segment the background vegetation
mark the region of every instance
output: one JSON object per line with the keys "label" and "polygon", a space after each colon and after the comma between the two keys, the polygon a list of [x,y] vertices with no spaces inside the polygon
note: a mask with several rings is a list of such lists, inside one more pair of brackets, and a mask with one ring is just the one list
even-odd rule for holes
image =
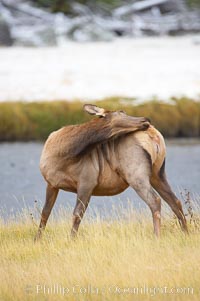
{"label": "background vegetation", "polygon": [[118,6],[124,2],[128,2],[129,1],[115,0],[78,0],[74,1],[66,0],[33,0],[37,5],[42,6],[48,8],[50,8],[52,12],[65,12],[63,13],[68,14],[72,13],[71,7],[72,3],[78,3],[86,5],[90,7],[106,5],[106,7],[108,7],[113,8]]}
{"label": "background vegetation", "polygon": [[[73,2],[77,2],[86,5],[90,7],[98,6],[102,7],[104,5],[108,8],[113,8],[127,3],[134,2],[129,0],[124,1],[120,0],[78,0],[74,1],[66,0],[31,0],[34,2],[38,5],[44,7],[49,8],[54,12],[58,12],[60,11],[66,13],[64,14],[69,14],[73,11],[71,9],[71,5]],[[200,5],[200,0],[185,0],[188,5],[193,7],[198,6]]]}
{"label": "background vegetation", "polygon": [[200,0],[186,0],[186,2],[190,5],[188,6],[195,7],[197,6],[198,8],[200,5]]}
{"label": "background vegetation", "polygon": [[[0,141],[13,141],[17,140],[21,141],[36,140],[41,140],[46,139],[51,132],[58,129],[63,126],[73,124],[82,123],[92,118],[82,110],[83,103],[79,101],[74,102],[58,101],[53,102],[44,102],[40,103],[34,102],[30,103],[16,102],[17,103],[6,102],[0,103]],[[109,98],[100,101],[94,102],[98,105],[112,110],[123,109],[130,115],[137,116],[144,116],[150,118],[152,124],[160,130],[165,137],[200,137],[200,103],[186,98],[174,99],[169,103],[164,103],[156,100],[137,105],[136,105],[133,99]]]}

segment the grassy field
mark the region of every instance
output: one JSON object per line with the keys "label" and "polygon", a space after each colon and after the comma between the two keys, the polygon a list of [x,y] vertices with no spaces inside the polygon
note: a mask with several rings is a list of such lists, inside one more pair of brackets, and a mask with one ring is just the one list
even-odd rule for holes
{"label": "grassy field", "polygon": [[153,236],[150,212],[143,212],[138,215],[134,210],[129,208],[126,217],[108,221],[97,218],[92,220],[86,218],[82,223],[77,240],[72,241],[69,236],[71,222],[67,214],[59,214],[59,220],[51,217],[42,241],[34,244],[33,239],[37,229],[36,224],[26,214],[16,221],[0,222],[0,301],[36,301],[79,300],[90,301],[101,300],[105,301],[112,300],[190,300],[200,300],[200,270],[199,266],[200,258],[200,218],[199,214],[192,215],[190,209],[188,216],[190,235],[186,237],[180,230],[176,220],[171,214],[163,213],[162,236],[159,241]]}

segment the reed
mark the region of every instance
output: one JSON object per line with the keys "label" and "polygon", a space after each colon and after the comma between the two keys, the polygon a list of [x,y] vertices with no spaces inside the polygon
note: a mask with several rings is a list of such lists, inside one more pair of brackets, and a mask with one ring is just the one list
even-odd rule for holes
{"label": "reed", "polygon": [[[13,103],[9,102],[0,103],[0,141],[19,141],[42,140],[46,139],[51,132],[65,125],[80,123],[87,121],[91,118],[84,113],[82,109],[83,103],[79,101],[70,102],[64,101],[56,101],[52,102],[33,102],[29,103],[17,102]],[[200,137],[200,102],[185,98],[177,99],[172,99],[169,103],[165,103],[158,100],[154,100],[139,104],[132,99],[126,99],[118,97],[114,97],[112,98],[108,98],[94,102],[98,105],[112,110],[123,109],[129,114],[135,116],[144,116],[150,118],[153,125],[157,127],[165,137]]]}

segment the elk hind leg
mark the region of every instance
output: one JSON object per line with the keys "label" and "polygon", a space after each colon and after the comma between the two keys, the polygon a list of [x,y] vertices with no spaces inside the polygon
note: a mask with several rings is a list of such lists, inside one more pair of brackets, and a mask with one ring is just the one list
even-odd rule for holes
{"label": "elk hind leg", "polygon": [[158,173],[153,173],[151,179],[151,183],[153,187],[159,194],[167,203],[171,208],[177,217],[179,221],[181,227],[183,231],[188,232],[186,220],[183,210],[181,202],[178,199],[172,190],[167,180],[164,168],[164,162],[163,165]]}
{"label": "elk hind leg", "polygon": [[161,201],[159,197],[155,191],[153,189],[150,184],[148,177],[142,178],[138,178],[136,175],[136,180],[131,183],[130,185],[145,202],[149,207],[152,213],[154,230],[155,235],[158,237],[160,236],[161,218]]}

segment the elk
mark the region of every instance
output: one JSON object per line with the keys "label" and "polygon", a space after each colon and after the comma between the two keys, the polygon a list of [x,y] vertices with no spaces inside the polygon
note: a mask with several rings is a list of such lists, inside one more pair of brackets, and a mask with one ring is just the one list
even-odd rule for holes
{"label": "elk", "polygon": [[77,200],[73,214],[71,234],[72,238],[76,236],[80,223],[86,210],[91,196],[110,196],[118,194],[124,191],[129,186],[133,188],[149,207],[151,211],[153,219],[154,232],[156,236],[160,236],[161,210],[161,197],[169,205],[177,217],[182,229],[187,233],[187,226],[181,203],[173,192],[168,183],[165,172],[165,163],[166,149],[164,139],[160,132],[152,126],[147,118],[129,116],[123,111],[109,111],[90,104],[85,104],[83,108],[85,112],[99,117],[82,124],[66,126],[50,134],[45,144],[41,155],[40,164],[40,169],[43,176],[47,183],[46,194],[46,201],[42,213],[39,228],[35,239],[38,240],[41,236],[57,197],[59,189],[75,193],[77,194]]}

